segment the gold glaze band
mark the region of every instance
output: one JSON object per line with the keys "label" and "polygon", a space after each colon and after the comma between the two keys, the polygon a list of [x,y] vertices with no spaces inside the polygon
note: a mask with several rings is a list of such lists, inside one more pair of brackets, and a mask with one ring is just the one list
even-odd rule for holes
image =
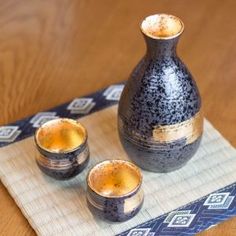
{"label": "gold glaze band", "polygon": [[201,111],[197,113],[191,118],[183,122],[177,124],[169,125],[159,125],[154,127],[153,132],[153,139],[158,142],[161,143],[167,143],[176,141],[182,139],[186,139],[186,144],[188,144],[192,143],[198,139],[202,133],[203,129],[203,117],[201,113]]}
{"label": "gold glaze band", "polygon": [[[124,213],[129,213],[133,211],[135,209],[142,204],[144,197],[144,193],[142,189],[139,189],[138,192],[131,197],[126,198],[124,201],[123,205],[124,209]],[[91,205],[92,205],[96,208],[102,211],[106,209],[105,208],[104,204],[94,201],[93,198],[88,192],[87,197],[87,198]]]}
{"label": "gold glaze band", "polygon": [[142,189],[138,189],[140,190],[133,196],[129,198],[125,199],[124,204],[124,213],[129,213],[131,212],[136,208],[142,204],[144,197],[144,193]]}
{"label": "gold glaze band", "polygon": [[98,203],[94,200],[93,199],[90,195],[91,194],[87,193],[87,199],[92,206],[101,211],[105,210],[104,209],[104,205]]}
{"label": "gold glaze band", "polygon": [[79,165],[85,162],[88,157],[89,153],[89,150],[87,145],[86,148],[80,153],[78,155],[75,160],[75,162],[71,162],[69,159],[53,160],[46,157],[41,154],[37,155],[36,159],[40,165],[41,165],[47,168],[59,170],[59,169],[61,170],[68,169],[75,165]]}

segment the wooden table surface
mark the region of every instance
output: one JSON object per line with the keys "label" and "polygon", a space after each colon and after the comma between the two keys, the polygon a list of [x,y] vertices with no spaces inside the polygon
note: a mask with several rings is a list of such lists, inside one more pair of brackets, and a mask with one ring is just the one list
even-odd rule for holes
{"label": "wooden table surface", "polygon": [[[236,46],[236,0],[214,0],[147,0],[119,0],[115,1],[103,0],[98,1],[92,0],[49,0],[45,1],[39,0],[24,1],[18,0],[0,1],[0,108],[1,112],[0,124],[6,124],[60,104],[71,99],[91,92],[115,82],[125,80],[145,51],[145,44],[139,29],[139,23],[145,16],[159,12],[171,13],[180,17],[185,22],[185,31],[181,38],[178,50],[180,55],[194,75],[199,86],[203,100],[205,115],[236,148]],[[2,184],[0,184],[0,235],[34,235],[34,232]],[[236,217],[200,234],[203,235],[236,235]]]}

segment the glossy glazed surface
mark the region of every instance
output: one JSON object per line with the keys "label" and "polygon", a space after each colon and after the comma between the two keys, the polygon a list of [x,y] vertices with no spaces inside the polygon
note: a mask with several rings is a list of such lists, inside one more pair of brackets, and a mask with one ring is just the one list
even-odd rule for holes
{"label": "glossy glazed surface", "polygon": [[82,148],[71,154],[65,154],[64,159],[61,159],[57,160],[53,159],[49,156],[45,156],[41,153],[36,156],[36,161],[38,165],[42,172],[43,172],[47,175],[58,180],[66,180],[74,177],[80,173],[85,169],[88,164],[90,155],[88,146],[87,144],[82,147]]}
{"label": "glossy glazed surface", "polygon": [[144,34],[152,38],[157,38],[168,39],[175,36],[180,34],[183,31],[184,27],[183,22],[178,18],[172,15],[162,14],[155,14],[157,15],[152,15],[145,18],[142,23],[141,25],[141,29]]}
{"label": "glossy glazed surface", "polygon": [[142,207],[144,199],[144,195],[142,190],[137,191],[135,194],[130,197],[123,199],[125,198],[114,198],[104,199],[88,190],[87,203],[90,210],[95,216],[103,219],[108,221],[117,222],[121,222],[126,221],[130,219],[135,216],[139,212]]}
{"label": "glossy glazed surface", "polygon": [[92,213],[107,220],[112,221],[119,222],[127,220],[131,218],[137,214],[141,208],[144,198],[143,192],[141,188],[142,180],[142,176],[140,170],[133,164],[129,162],[121,160],[112,160],[108,161],[105,161],[98,164],[90,170],[87,179],[87,200],[88,206]]}
{"label": "glossy glazed surface", "polygon": [[89,148],[87,142],[87,132],[85,128],[80,123],[75,120],[66,118],[60,118],[52,120],[45,123],[38,128],[35,134],[35,139],[36,147],[39,152],[36,156],[36,161],[40,169],[47,175],[56,179],[61,180],[65,180],[73,177],[80,173],[87,166],[89,159]]}
{"label": "glossy glazed surface", "polygon": [[84,143],[86,139],[87,134],[85,129],[80,123],[76,121],[71,119],[61,118],[62,119],[57,119],[44,123],[37,131],[35,136],[37,144],[43,149],[46,151],[54,153],[61,153],[70,152],[74,150]]}
{"label": "glossy glazed surface", "polygon": [[137,167],[131,163],[119,160],[119,161],[113,160],[115,161],[106,161],[101,163],[92,169],[89,174],[88,179],[88,183],[91,188],[96,192],[104,196],[111,197],[117,197],[126,195],[130,193],[136,189],[140,184],[142,180],[141,174]]}
{"label": "glossy glazed surface", "polygon": [[[198,89],[195,82],[187,68],[176,54],[176,48],[179,37],[179,31],[175,31],[176,35],[171,34],[172,38],[153,38],[148,34],[144,36],[147,46],[147,53],[133,71],[122,93],[119,105],[118,118],[118,125],[120,138],[123,145],[129,156],[136,164],[145,169],[158,172],[166,172],[171,171],[183,166],[194,154],[198,148],[202,133],[203,125],[203,120],[201,114],[201,101]],[[167,19],[162,21],[162,25],[169,21],[173,16],[164,15]],[[156,27],[161,27],[158,20]],[[155,15],[157,21],[158,19]]]}

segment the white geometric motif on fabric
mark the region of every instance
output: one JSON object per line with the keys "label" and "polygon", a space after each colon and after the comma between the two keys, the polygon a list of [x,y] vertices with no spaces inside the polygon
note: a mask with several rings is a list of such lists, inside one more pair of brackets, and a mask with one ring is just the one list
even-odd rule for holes
{"label": "white geometric motif on fabric", "polygon": [[168,227],[189,227],[189,226],[193,220],[196,215],[197,214],[186,214],[184,215],[175,215],[167,226]]}
{"label": "white geometric motif on fabric", "polygon": [[124,85],[113,85],[109,87],[104,91],[103,95],[106,97],[107,100],[115,101],[119,101],[121,94],[124,88]]}
{"label": "white geometric motif on fabric", "polygon": [[217,210],[224,209],[228,209],[233,201],[235,197],[233,196],[228,196],[226,200],[223,204],[214,205],[210,205],[208,208],[208,209]]}
{"label": "white geometric motif on fabric", "polygon": [[147,236],[155,236],[155,232],[149,232]]}
{"label": "white geometric motif on fabric", "polygon": [[130,231],[127,236],[149,236],[149,231],[150,233],[151,228],[140,228],[138,229],[134,229],[130,230]]}
{"label": "white geometric motif on fabric", "polygon": [[220,205],[224,204],[226,201],[230,193],[231,192],[225,192],[223,193],[216,193],[210,194],[206,200],[203,205],[207,206]]}
{"label": "white geometric motif on fabric", "polygon": [[68,105],[67,110],[70,110],[72,114],[88,114],[95,105],[95,102],[93,102],[93,98],[77,98],[75,99]]}
{"label": "white geometric motif on fabric", "polygon": [[170,222],[175,215],[183,215],[188,214],[192,211],[190,210],[181,210],[179,211],[174,211],[170,212],[166,218],[165,219],[163,223],[170,223]]}
{"label": "white geometric motif on fabric", "polygon": [[18,136],[21,132],[19,129],[18,131],[19,127],[17,126],[4,126],[0,127],[0,142],[13,142]]}
{"label": "white geometric motif on fabric", "polygon": [[38,128],[39,127],[46,122],[50,120],[52,120],[58,118],[58,116],[56,116],[56,112],[41,112],[37,114],[30,120],[30,122],[34,128]]}

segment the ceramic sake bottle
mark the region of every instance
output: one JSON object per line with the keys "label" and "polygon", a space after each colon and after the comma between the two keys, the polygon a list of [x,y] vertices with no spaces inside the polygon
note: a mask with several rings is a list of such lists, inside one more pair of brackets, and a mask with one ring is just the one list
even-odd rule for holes
{"label": "ceramic sake bottle", "polygon": [[120,139],[123,146],[129,157],[140,167],[147,170],[157,172],[167,172],[175,170],[185,165],[195,153],[199,146],[203,130],[203,119],[201,113],[201,100],[197,86],[185,64],[181,61],[176,52],[176,48],[179,38],[183,31],[184,27],[183,22],[176,16],[165,14],[157,14],[146,17],[141,24],[141,28],[147,47],[146,55],[141,60],[133,71],[123,90],[119,104],[118,113],[118,127]]}

